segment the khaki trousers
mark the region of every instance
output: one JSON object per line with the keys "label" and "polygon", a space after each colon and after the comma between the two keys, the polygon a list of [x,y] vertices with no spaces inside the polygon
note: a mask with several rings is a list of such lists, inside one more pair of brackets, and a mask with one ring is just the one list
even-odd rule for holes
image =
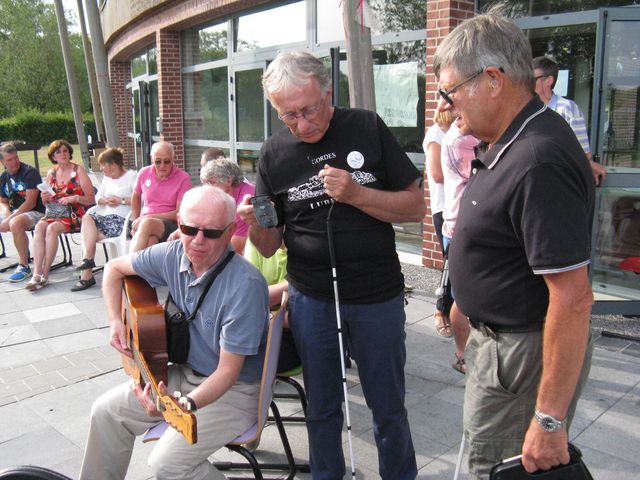
{"label": "khaki trousers", "polygon": [[[236,383],[217,401],[196,411],[198,442],[192,446],[174,429],[168,428],[163,436],[159,439],[148,460],[156,479],[183,479],[212,480],[225,478],[206,458],[245,431],[257,420],[259,384]],[[127,382],[108,391],[99,397],[92,406],[89,435],[80,474],[80,480],[122,480],[126,474],[133,448],[135,437],[142,434],[150,427],[161,421],[161,417],[150,417],[138,402],[131,389],[133,383]],[[207,378],[195,376],[187,365],[171,365],[169,373],[169,392],[179,391],[184,395],[188,394]]]}

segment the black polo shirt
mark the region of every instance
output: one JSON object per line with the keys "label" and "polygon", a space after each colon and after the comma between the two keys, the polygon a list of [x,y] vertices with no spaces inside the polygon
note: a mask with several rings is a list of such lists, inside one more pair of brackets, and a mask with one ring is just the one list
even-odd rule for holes
{"label": "black polo shirt", "polygon": [[462,199],[454,237],[450,249],[450,274],[458,307],[473,320],[501,326],[521,326],[543,321],[548,307],[548,291],[542,275],[572,270],[589,263],[595,186],[588,162],[572,129],[563,118],[548,108],[535,95],[514,120],[502,137],[486,152],[473,161],[471,177]]}

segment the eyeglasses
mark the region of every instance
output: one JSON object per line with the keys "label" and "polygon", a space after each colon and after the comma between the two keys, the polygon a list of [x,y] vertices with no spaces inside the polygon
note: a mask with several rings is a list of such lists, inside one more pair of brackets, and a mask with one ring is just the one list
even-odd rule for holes
{"label": "eyeglasses", "polygon": [[328,91],[321,98],[317,105],[312,106],[304,108],[298,112],[287,112],[282,114],[278,114],[278,118],[286,124],[290,125],[294,124],[302,118],[308,121],[312,120],[318,113],[320,110],[323,102],[328,94]]}
{"label": "eyeglasses", "polygon": [[459,83],[453,87],[448,90],[438,89],[438,93],[449,105],[453,106],[453,100],[450,96],[457,90],[465,84],[469,82],[474,79],[485,71],[485,69],[482,69],[470,77]]}
{"label": "eyeglasses", "polygon": [[541,75],[534,77],[534,78],[536,82],[540,79],[545,78],[550,76],[552,75]]}
{"label": "eyeglasses", "polygon": [[206,238],[211,239],[219,239],[232,223],[230,223],[222,229],[203,229],[192,226],[181,224],[179,225],[180,231],[184,234],[188,236],[195,236],[201,231]]}
{"label": "eyeglasses", "polygon": [[172,160],[154,160],[154,164],[159,166],[160,165],[165,164],[163,165],[168,165],[172,163]]}

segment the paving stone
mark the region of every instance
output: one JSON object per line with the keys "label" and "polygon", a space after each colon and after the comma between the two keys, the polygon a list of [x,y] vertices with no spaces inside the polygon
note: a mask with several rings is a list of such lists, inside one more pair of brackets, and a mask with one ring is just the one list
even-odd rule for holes
{"label": "paving stone", "polygon": [[40,373],[44,373],[52,371],[62,369],[71,365],[71,363],[63,356],[57,356],[46,359],[41,360],[33,363],[31,366]]}
{"label": "paving stone", "polygon": [[80,379],[87,379],[101,372],[91,363],[87,363],[84,365],[73,365],[63,369],[57,370],[56,374],[57,373],[63,377],[67,382],[74,381]]}
{"label": "paving stone", "polygon": [[64,385],[68,383],[66,379],[62,375],[56,371],[54,371],[39,375],[30,377],[23,380],[27,385],[30,388],[34,390],[46,386],[51,388],[55,388]]}
{"label": "paving stone", "polygon": [[8,383],[41,373],[32,365],[26,365],[19,367],[0,370],[0,382],[4,383]]}
{"label": "paving stone", "polygon": [[4,328],[0,328],[0,346],[6,346],[20,344],[40,339],[42,337],[32,325],[28,324],[29,325],[20,325]]}

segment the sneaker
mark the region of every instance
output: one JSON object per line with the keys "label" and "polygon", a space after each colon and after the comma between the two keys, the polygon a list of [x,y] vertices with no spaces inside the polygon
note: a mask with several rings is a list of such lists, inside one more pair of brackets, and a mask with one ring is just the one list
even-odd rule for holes
{"label": "sneaker", "polygon": [[11,282],[20,282],[30,277],[32,273],[30,267],[23,265],[18,265],[14,273],[7,279]]}

